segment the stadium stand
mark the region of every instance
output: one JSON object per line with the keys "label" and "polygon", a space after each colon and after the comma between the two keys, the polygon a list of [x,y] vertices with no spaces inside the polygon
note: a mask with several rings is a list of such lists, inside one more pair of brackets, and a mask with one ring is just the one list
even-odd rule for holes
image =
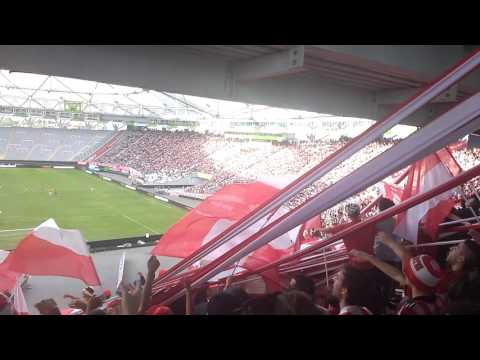
{"label": "stadium stand", "polygon": [[[435,315],[480,314],[480,198],[477,191],[480,172],[479,151],[465,149],[465,142],[448,143],[478,128],[479,93],[467,98],[401,142],[376,141],[388,126],[393,126],[443,92],[480,65],[480,52],[476,51],[435,80],[391,114],[353,140],[302,144],[262,144],[238,141],[187,132],[126,132],[98,160],[105,163],[122,164],[143,173],[157,172],[170,181],[198,172],[214,175],[209,183],[187,189],[194,193],[213,193],[225,184],[247,182],[253,183],[229,186],[214,194],[169,229],[156,244],[144,266],[146,277],[140,272],[132,284],[123,277],[126,252],[121,253],[115,297],[109,289],[96,290],[91,287],[101,284],[85,243],[77,232],[75,242],[50,219],[34,230],[17,249],[7,254],[0,266],[3,284],[12,284],[0,297],[0,311],[26,315],[19,274],[41,274],[56,267],[56,275],[63,276],[70,265],[74,272],[66,274],[90,285],[73,295],[65,294],[63,298],[71,300],[68,311],[62,311],[53,298],[45,298],[34,305],[41,315],[79,314],[96,315],[169,315],[173,314],[234,315]],[[5,152],[11,147],[17,156],[28,157],[40,139],[22,134],[21,141],[8,133]],[[403,182],[401,199],[379,197],[378,183],[387,177],[396,179],[395,186]],[[256,181],[263,177],[301,174],[311,167],[315,169],[299,177],[286,188]],[[159,256],[183,258],[170,267],[161,268]],[[311,226],[310,241],[302,230],[321,213],[327,217]],[[306,201],[291,212],[280,207],[294,195],[298,195],[289,206]],[[376,202],[365,218],[361,213],[374,197]],[[60,254],[55,265],[48,263],[50,252]],[[326,166],[337,166],[317,182]],[[281,247],[282,236],[290,239],[287,246]],[[50,249],[37,255],[33,249]],[[303,187],[313,183],[305,192]],[[323,239],[321,233],[331,234]]]}
{"label": "stadium stand", "polygon": [[44,129],[17,127],[8,127],[4,128],[0,128],[0,159],[7,160],[63,161],[74,161],[86,159],[100,147],[107,142],[114,136],[115,132],[109,131],[101,131],[68,129]]}
{"label": "stadium stand", "polygon": [[[97,159],[100,162],[121,164],[145,173],[158,173],[160,182],[176,181],[197,172],[210,174],[214,177],[206,183],[172,192],[184,195],[186,193],[199,194],[203,197],[215,192],[227,184],[248,182],[264,178],[279,176],[298,175],[305,172],[322,159],[343,146],[346,141],[320,141],[313,143],[287,144],[240,141],[221,137],[185,131],[179,132],[157,131],[126,131],[111,149]],[[382,153],[397,142],[389,140],[382,140],[370,144],[309,188],[290,201],[289,206],[295,207],[361,166],[370,159]],[[476,149],[464,149],[454,153],[462,168],[469,168],[477,164],[480,158],[480,151]],[[343,212],[345,201],[324,213],[324,223],[328,226],[347,221],[347,216]],[[356,201],[363,208],[381,194],[380,186],[376,185],[365,190],[349,201]],[[463,187],[467,195],[472,195],[472,189],[478,184],[470,182]]]}
{"label": "stadium stand", "polygon": [[[351,253],[352,257],[371,264],[371,270],[363,270],[349,264],[342,265],[333,276],[331,285],[315,282],[315,276],[292,274],[290,284],[277,292],[260,295],[250,293],[247,286],[231,283],[232,277],[200,288],[192,289],[185,283],[186,295],[170,304],[156,304],[152,295],[154,280],[160,265],[154,256],[147,262],[145,279],[134,284],[122,284],[119,293],[113,296],[108,289],[97,293],[88,287],[78,295],[70,295],[69,309],[58,309],[54,300],[48,299],[38,303],[36,307],[41,314],[55,314],[72,315],[79,314],[102,315],[127,314],[162,315],[178,314],[231,315],[271,314],[294,315],[360,315],[383,314],[415,315],[462,314],[477,314],[480,300],[480,246],[477,242],[480,234],[472,230],[444,254],[443,272],[433,272],[440,262],[418,249],[413,250],[395,242],[388,233],[379,230],[374,239],[382,242],[407,264],[400,271],[373,255],[356,250]],[[303,144],[255,144],[188,132],[126,131],[119,134],[116,141],[98,160],[102,162],[118,163],[146,171],[160,171],[165,179],[180,179],[197,171],[215,175],[207,184],[191,187],[179,192],[207,197],[225,184],[250,181],[270,176],[278,176],[302,172],[344,144],[344,142],[322,142]],[[112,139],[112,133],[102,132],[92,141],[90,132],[83,130],[72,133],[68,130],[10,129],[1,131],[0,149],[10,155],[27,157],[35,146],[49,150],[38,156],[43,159],[62,155],[62,159],[75,157],[64,151],[54,155],[55,144],[65,144],[67,139],[74,139],[71,152],[90,154]],[[292,206],[317,193],[393,145],[393,141],[376,141],[344,163],[326,177],[296,198]],[[350,221],[344,205],[340,204],[323,213],[323,226],[328,227]],[[480,164],[480,150],[463,148],[452,153],[463,168],[468,169]],[[352,200],[363,208],[380,194],[379,187],[373,186]],[[11,293],[5,291],[0,299],[0,310],[3,314],[15,312]],[[470,181],[463,185],[467,198],[475,198],[478,181]],[[454,208],[451,213],[460,219],[472,217],[464,208]],[[428,263],[427,269],[430,273],[416,271],[419,262]],[[382,272],[394,278],[389,282],[379,276]],[[421,286],[426,281],[435,283],[435,287],[426,288]],[[410,291],[410,297],[397,297],[401,291]],[[478,213],[480,202],[476,201],[473,206]],[[379,209],[374,207],[370,214],[377,214]],[[51,141],[52,136],[61,136],[55,141]],[[390,284],[386,292],[384,284]]]}

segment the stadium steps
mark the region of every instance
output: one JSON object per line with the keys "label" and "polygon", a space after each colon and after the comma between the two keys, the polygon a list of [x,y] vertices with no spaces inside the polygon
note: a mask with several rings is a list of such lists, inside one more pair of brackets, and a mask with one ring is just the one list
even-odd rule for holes
{"label": "stadium steps", "polygon": [[56,148],[49,157],[48,160],[49,161],[51,161],[60,150],[63,149],[64,145],[59,145],[61,146],[57,146]]}
{"label": "stadium steps", "polygon": [[93,148],[97,140],[94,136],[93,136],[90,142],[86,145],[81,148],[78,152],[73,155],[72,159],[74,159],[79,156],[88,151],[88,149]]}
{"label": "stadium steps", "polygon": [[27,154],[25,158],[25,160],[30,160],[31,155],[35,152],[34,151],[40,147],[40,145],[36,144],[32,146],[30,150]]}
{"label": "stadium steps", "polygon": [[109,138],[104,139],[101,145],[96,148],[88,152],[86,156],[83,156],[84,159],[90,159],[93,161],[95,161],[102,156],[107,153],[112,149],[116,147],[123,138],[124,137],[124,133],[117,132],[119,133],[115,133]]}

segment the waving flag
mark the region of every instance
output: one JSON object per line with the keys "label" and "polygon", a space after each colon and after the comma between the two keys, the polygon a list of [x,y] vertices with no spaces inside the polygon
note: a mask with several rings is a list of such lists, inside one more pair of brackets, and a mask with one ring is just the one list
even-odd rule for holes
{"label": "waving flag", "polygon": [[304,246],[316,241],[318,240],[313,234],[313,232],[320,229],[324,227],[321,217],[317,215],[303,224],[300,229],[295,246],[295,250],[303,249]]}
{"label": "waving flag", "polygon": [[[276,181],[258,181],[246,184],[234,184],[226,186],[208,198],[188,213],[177,223],[172,226],[162,237],[152,252],[153,255],[160,256],[187,257],[194,251],[214,238],[240,219],[278,192],[286,181],[286,179],[276,179]],[[291,252],[298,234],[299,227],[294,229],[255,251],[243,259],[231,269],[218,274],[212,281],[246,270],[252,270],[275,260]],[[206,256],[193,266],[198,267],[213,260],[258,231],[284,214],[287,210],[281,207],[275,213],[265,217],[241,233]]]}
{"label": "waving flag", "polygon": [[[413,164],[410,168],[407,180],[402,197],[402,201],[418,194],[426,192],[447,181],[461,172],[461,168],[448,150],[442,149]],[[455,192],[455,188],[410,209],[405,213],[399,215],[397,227],[394,232],[398,235],[416,244],[418,241],[418,230],[420,221],[424,222],[424,231],[429,235],[431,239],[435,239],[438,231],[438,226],[448,214],[456,202],[454,198]]]}
{"label": "waving flag", "polygon": [[394,203],[398,204],[397,203],[401,202],[403,194],[403,189],[395,185],[387,183],[388,182],[382,182],[383,185],[382,194],[385,198],[391,199]]}
{"label": "waving flag", "polygon": [[62,276],[67,277],[77,278],[84,281],[87,285],[94,286],[100,285],[100,281],[97,273],[87,245],[80,231],[60,229],[53,219],[49,219],[37,227],[20,242],[14,252],[10,253],[5,261],[10,271],[32,275]]}

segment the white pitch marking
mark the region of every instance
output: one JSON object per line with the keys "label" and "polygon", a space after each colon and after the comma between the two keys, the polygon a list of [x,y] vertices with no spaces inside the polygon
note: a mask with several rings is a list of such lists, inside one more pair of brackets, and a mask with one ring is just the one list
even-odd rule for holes
{"label": "white pitch marking", "polygon": [[135,220],[124,214],[122,214],[122,216],[135,223],[138,225],[139,225],[145,228],[150,231],[153,231],[155,233],[159,232],[158,231],[151,228]]}

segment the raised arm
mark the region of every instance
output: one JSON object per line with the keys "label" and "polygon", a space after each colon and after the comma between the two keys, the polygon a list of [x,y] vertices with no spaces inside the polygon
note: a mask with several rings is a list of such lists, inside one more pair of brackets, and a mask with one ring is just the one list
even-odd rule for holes
{"label": "raised arm", "polygon": [[143,290],[139,312],[139,314],[143,314],[147,310],[150,305],[151,301],[152,287],[156,272],[160,266],[160,262],[158,260],[155,256],[151,256],[148,261],[147,265],[148,269],[146,280]]}
{"label": "raised arm", "polygon": [[224,289],[224,291],[231,287],[231,286],[233,279],[233,275],[232,275],[228,277],[227,277]]}
{"label": "raised arm", "polygon": [[406,285],[405,278],[403,274],[400,270],[393,266],[379,259],[374,256],[359,250],[351,250],[350,253],[354,258],[368,262],[377,268],[391,278],[396,281],[402,286]]}
{"label": "raised arm", "polygon": [[406,248],[402,245],[394,240],[391,236],[391,235],[386,233],[382,231],[379,231],[376,236],[376,239],[386,245],[389,246],[400,259],[403,263],[405,259],[406,259],[411,256],[411,255],[407,248]]}

